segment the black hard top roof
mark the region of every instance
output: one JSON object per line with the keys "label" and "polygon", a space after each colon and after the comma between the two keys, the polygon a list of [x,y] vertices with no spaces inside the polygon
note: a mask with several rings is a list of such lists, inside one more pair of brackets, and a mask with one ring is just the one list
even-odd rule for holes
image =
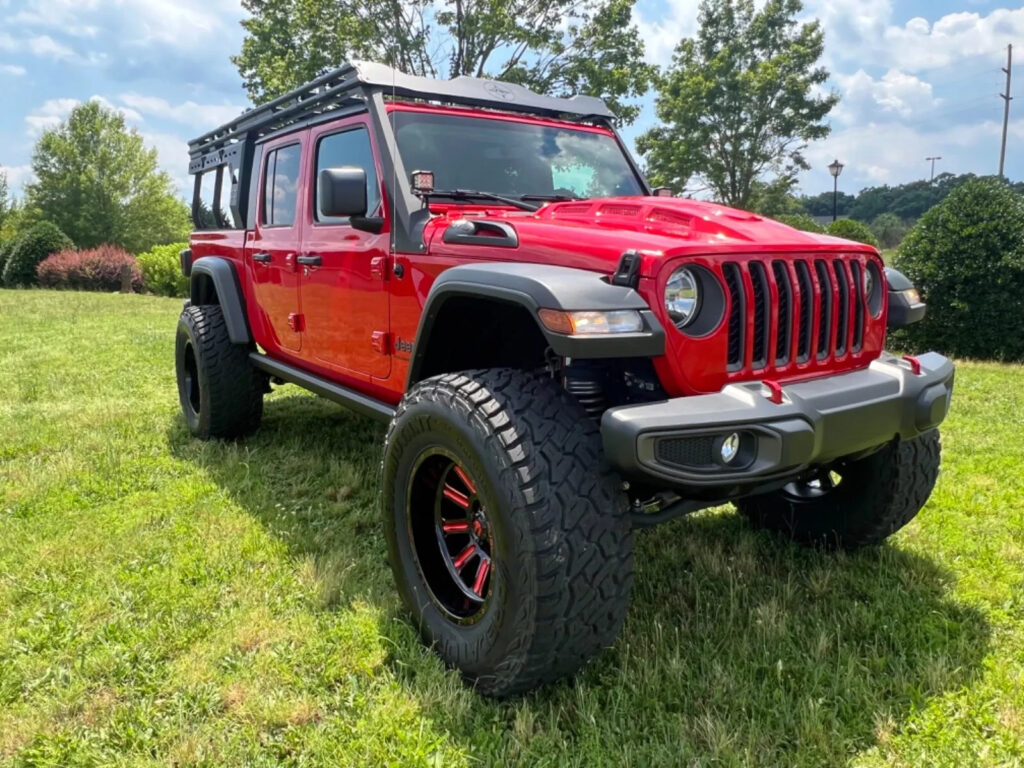
{"label": "black hard top roof", "polygon": [[449,80],[438,80],[405,74],[389,66],[371,62],[353,61],[271,101],[243,113],[236,119],[191,141],[189,147],[195,170],[201,169],[203,155],[221,149],[244,138],[262,136],[362,100],[368,90],[408,98],[570,119],[613,119],[614,115],[600,98],[580,95],[569,98],[559,98],[538,94],[520,85],[481,78],[462,76]]}

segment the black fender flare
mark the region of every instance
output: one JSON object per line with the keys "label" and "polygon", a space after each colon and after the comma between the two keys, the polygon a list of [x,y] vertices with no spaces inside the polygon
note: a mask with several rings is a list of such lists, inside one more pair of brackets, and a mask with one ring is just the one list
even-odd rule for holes
{"label": "black fender flare", "polygon": [[217,303],[221,306],[229,336],[232,342],[238,344],[251,344],[252,337],[247,318],[243,293],[234,264],[228,259],[210,256],[197,259],[192,263],[190,278],[190,300],[192,305],[212,304],[205,288],[207,278],[212,283],[216,294]]}
{"label": "black fender flare", "polygon": [[[665,335],[662,326],[644,299],[632,287],[609,284],[605,275],[587,270],[542,264],[501,262],[459,265],[445,270],[433,283],[424,304],[411,357],[408,382],[409,386],[418,381],[425,362],[427,344],[436,321],[447,301],[456,296],[484,297],[519,305],[527,310],[554,353],[559,356],[581,359],[654,357],[665,353]],[[640,332],[598,336],[578,336],[556,333],[546,328],[537,316],[540,309],[571,310],[637,310],[641,316],[644,326]]]}

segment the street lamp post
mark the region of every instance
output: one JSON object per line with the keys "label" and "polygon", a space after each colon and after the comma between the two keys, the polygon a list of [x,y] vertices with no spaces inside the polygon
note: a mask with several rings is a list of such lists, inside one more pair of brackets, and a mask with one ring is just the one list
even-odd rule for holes
{"label": "street lamp post", "polygon": [[837,221],[838,213],[838,178],[844,167],[845,166],[836,159],[828,167],[829,170],[834,179],[833,212],[833,222]]}

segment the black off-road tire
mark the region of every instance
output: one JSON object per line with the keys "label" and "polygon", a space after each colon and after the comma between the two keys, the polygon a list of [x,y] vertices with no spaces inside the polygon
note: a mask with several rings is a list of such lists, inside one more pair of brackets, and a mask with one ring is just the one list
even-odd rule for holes
{"label": "black off-road tire", "polygon": [[248,347],[231,342],[221,307],[216,305],[186,306],[179,319],[176,338],[176,367],[180,404],[191,435],[203,439],[218,438],[233,439],[249,434],[258,428],[263,414],[263,395],[266,390],[265,376],[250,364]]}
{"label": "black off-road tire", "polygon": [[867,457],[845,463],[841,462],[834,468],[842,479],[835,487],[814,498],[802,498],[786,488],[769,494],[747,498],[737,503],[739,511],[757,527],[782,533],[801,543],[825,548],[850,550],[879,545],[912,520],[926,503],[933,489],[939,472],[941,448],[938,430],[932,430],[912,440],[892,444]]}
{"label": "black off-road tire", "polygon": [[[426,641],[479,692],[496,698],[514,695],[568,675],[615,641],[626,615],[633,581],[632,532],[621,481],[604,460],[597,427],[577,402],[550,378],[517,370],[493,369],[442,375],[417,383],[403,398],[387,432],[383,462],[383,513],[391,563],[401,596]],[[420,470],[431,451],[465,469],[493,532],[491,577],[485,602],[473,618],[455,619],[432,590],[409,517],[419,509],[412,500]]]}

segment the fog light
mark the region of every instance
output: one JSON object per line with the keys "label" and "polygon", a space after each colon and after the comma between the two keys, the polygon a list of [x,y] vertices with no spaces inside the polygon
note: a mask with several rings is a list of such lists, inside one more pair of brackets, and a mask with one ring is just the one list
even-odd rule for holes
{"label": "fog light", "polygon": [[720,450],[720,455],[723,463],[728,464],[732,462],[738,454],[740,449],[740,437],[738,433],[732,433],[723,440]]}

